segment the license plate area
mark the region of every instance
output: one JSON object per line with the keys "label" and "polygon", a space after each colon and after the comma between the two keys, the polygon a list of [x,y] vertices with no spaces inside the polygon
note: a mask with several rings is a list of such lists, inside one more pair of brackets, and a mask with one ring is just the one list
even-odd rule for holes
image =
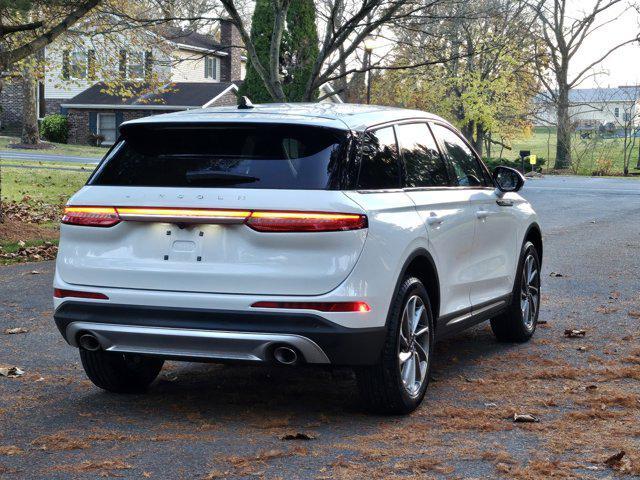
{"label": "license plate area", "polygon": [[204,262],[203,247],[207,234],[206,229],[199,225],[180,225],[170,224],[165,226],[163,233],[165,240],[165,252],[163,255],[163,260],[169,262]]}

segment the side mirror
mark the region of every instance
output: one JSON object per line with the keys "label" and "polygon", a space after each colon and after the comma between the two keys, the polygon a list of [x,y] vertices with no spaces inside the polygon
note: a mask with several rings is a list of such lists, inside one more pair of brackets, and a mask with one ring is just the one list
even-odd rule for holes
{"label": "side mirror", "polygon": [[503,166],[499,166],[494,169],[493,176],[495,184],[500,191],[504,193],[509,192],[516,192],[521,189],[525,182],[525,178],[522,173],[512,168]]}

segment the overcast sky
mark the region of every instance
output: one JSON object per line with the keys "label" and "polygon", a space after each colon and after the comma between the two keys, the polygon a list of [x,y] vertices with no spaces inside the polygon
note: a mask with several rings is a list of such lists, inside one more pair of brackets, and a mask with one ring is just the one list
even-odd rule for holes
{"label": "overcast sky", "polygon": [[[622,15],[623,7],[613,10],[609,15],[602,17],[600,23],[604,20],[608,20],[618,17],[615,21],[594,32],[591,37],[586,40],[575,60],[572,70],[576,73],[598,58],[613,46],[636,35],[639,30],[639,19],[636,10],[628,10]],[[596,70],[605,72],[594,77],[586,79],[579,87],[609,86],[613,87],[621,85],[640,85],[640,47],[637,43],[632,45],[628,45],[611,54]],[[585,9],[593,5],[593,0],[572,0],[577,9]]]}

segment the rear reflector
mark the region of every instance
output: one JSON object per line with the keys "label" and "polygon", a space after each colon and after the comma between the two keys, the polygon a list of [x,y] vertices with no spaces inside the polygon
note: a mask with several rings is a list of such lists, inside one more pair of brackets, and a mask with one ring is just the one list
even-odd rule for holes
{"label": "rear reflector", "polygon": [[246,224],[251,228],[257,231],[264,232],[322,232],[341,231],[361,229],[367,227],[367,219],[366,215],[352,214],[326,213],[302,212],[284,212],[258,211],[252,213],[250,217],[246,220]]}
{"label": "rear reflector", "polygon": [[367,217],[360,214],[315,212],[267,211],[233,210],[190,208],[132,207],[71,206],[66,206],[62,223],[73,225],[107,227],[115,225],[121,221],[213,224],[244,223],[254,230],[261,232],[329,232],[353,230],[367,228]]}
{"label": "rear reflector", "polygon": [[54,298],[65,298],[69,297],[82,298],[95,299],[108,300],[108,297],[104,294],[92,292],[78,291],[59,289],[55,288],[54,291]]}
{"label": "rear reflector", "polygon": [[120,219],[115,208],[111,207],[81,206],[67,206],[64,211],[64,215],[61,221],[65,224],[76,225],[102,227],[110,227],[119,223]]}
{"label": "rear reflector", "polygon": [[364,302],[287,302],[261,301],[250,305],[255,308],[297,309],[315,310],[325,312],[361,312],[363,313],[371,311],[370,306]]}

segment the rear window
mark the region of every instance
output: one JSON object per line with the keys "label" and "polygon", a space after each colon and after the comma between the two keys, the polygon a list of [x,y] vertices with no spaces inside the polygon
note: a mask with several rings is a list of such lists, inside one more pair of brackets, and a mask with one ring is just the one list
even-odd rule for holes
{"label": "rear window", "polygon": [[134,127],[124,133],[122,142],[113,151],[90,181],[91,185],[241,188],[277,189],[339,189],[343,159],[347,157],[349,133],[343,131],[310,126],[253,124],[231,125],[227,124],[198,127]]}

